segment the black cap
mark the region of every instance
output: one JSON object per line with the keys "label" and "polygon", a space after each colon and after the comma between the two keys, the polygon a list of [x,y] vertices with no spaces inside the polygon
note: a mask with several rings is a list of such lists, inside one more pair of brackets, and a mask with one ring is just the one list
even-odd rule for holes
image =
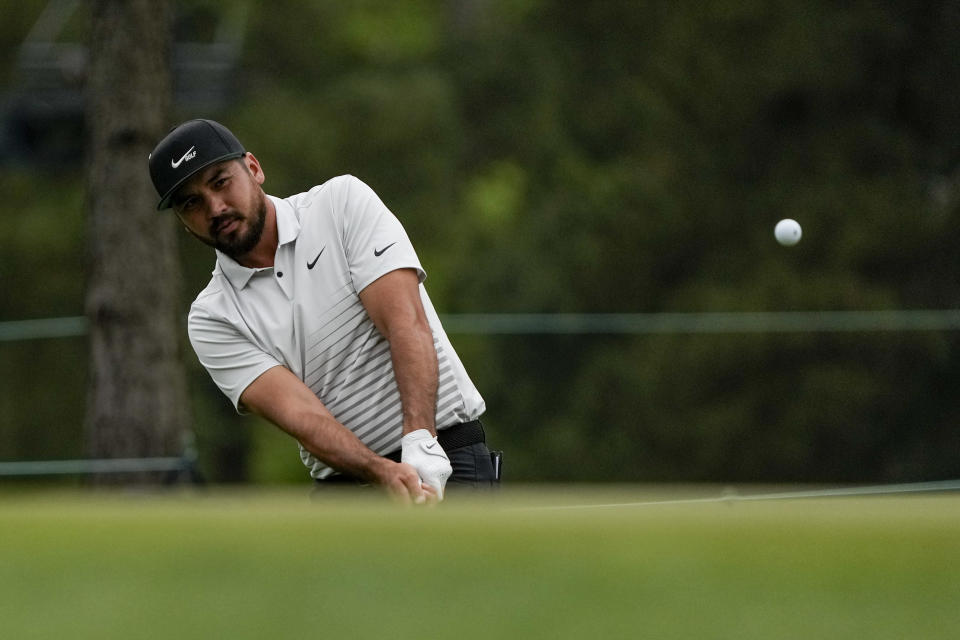
{"label": "black cap", "polygon": [[243,156],[246,152],[237,138],[224,126],[214,121],[202,119],[198,119],[185,122],[172,129],[156,146],[148,159],[149,169],[154,186],[161,198],[157,206],[158,210],[169,208],[171,196],[192,176],[203,168],[222,161]]}

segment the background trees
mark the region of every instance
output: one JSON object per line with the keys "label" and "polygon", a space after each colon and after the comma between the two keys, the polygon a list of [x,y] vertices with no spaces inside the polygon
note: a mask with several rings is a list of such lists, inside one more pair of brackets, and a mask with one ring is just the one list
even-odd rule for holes
{"label": "background trees", "polygon": [[[722,0],[695,4],[589,1],[572,4],[527,1],[351,3],[286,1],[250,9],[233,104],[204,112],[177,106],[174,120],[206,114],[229,124],[264,164],[271,194],[296,193],[339,173],[355,173],[373,186],[406,224],[429,273],[428,286],[440,312],[638,312],[916,309],[956,307],[958,268],[951,231],[957,216],[958,102],[960,9],[955,1],[876,2],[844,6],[818,1],[799,4]],[[452,336],[488,402],[491,439],[508,451],[508,466],[515,479],[624,480],[898,480],[956,475],[957,343],[954,333],[876,333],[629,336]],[[0,264],[4,280],[36,283],[29,296],[3,296],[0,318],[79,314],[78,274],[33,258],[38,249],[68,259],[77,253],[77,170],[71,165],[52,177],[8,163],[0,173],[8,231]],[[54,436],[71,443],[81,405],[73,388],[83,375],[63,379],[43,353],[52,343],[1,344],[8,393],[0,394],[1,457],[39,457]],[[289,440],[238,418],[191,361],[189,379],[202,460],[213,478],[302,476]],[[213,259],[201,245],[180,243],[186,285],[180,309],[206,281]],[[212,14],[235,15],[213,2],[178,2],[179,24],[203,25]],[[773,243],[772,225],[783,216],[801,220],[806,238],[791,251]],[[54,408],[40,400],[51,376],[63,390]],[[65,357],[80,358],[82,347],[61,340]]]}
{"label": "background trees", "polygon": [[86,404],[87,454],[93,457],[145,457],[178,454],[190,426],[185,374],[180,347],[181,324],[176,309],[180,301],[180,274],[173,227],[160,221],[154,208],[157,198],[143,163],[155,144],[169,128],[171,89],[169,66],[171,6],[166,2],[101,0],[92,4],[86,108],[89,135],[87,185],[89,206],[86,242],[89,258],[85,303],[89,323],[90,385]]}

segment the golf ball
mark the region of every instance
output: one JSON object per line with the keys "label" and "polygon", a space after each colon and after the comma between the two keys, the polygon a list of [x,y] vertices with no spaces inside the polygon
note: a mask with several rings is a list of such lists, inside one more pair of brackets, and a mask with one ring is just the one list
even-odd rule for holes
{"label": "golf ball", "polygon": [[776,225],[774,231],[775,238],[782,246],[792,246],[798,243],[802,236],[802,231],[800,226],[794,219],[782,219]]}

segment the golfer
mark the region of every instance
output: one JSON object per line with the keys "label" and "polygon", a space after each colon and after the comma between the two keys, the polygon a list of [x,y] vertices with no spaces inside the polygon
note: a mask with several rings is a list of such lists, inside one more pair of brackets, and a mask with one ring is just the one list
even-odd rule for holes
{"label": "golfer", "polygon": [[499,466],[491,458],[479,418],[486,406],[446,336],[422,283],[427,276],[400,222],[365,183],[352,176],[335,177],[303,193],[284,198],[267,195],[262,188],[266,175],[258,161],[227,128],[215,121],[197,119],[176,126],[157,145],[148,159],[151,178],[160,198],[158,209],[171,208],[192,236],[216,249],[216,264],[209,283],[192,304],[188,319],[189,339],[201,363],[238,411],[261,415],[299,441],[301,459],[318,484],[351,482],[380,485],[399,500],[420,503],[442,500],[446,486],[489,486],[498,480]]}

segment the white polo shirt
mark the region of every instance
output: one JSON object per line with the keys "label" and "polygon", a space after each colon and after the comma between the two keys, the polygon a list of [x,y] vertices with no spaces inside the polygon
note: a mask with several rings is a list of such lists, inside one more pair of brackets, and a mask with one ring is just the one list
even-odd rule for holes
{"label": "white polo shirt", "polygon": [[[246,387],[269,368],[284,365],[300,378],[318,397],[333,415],[375,453],[386,454],[400,449],[402,410],[388,343],[367,314],[357,294],[382,275],[399,268],[413,268],[419,274],[421,299],[432,331],[439,364],[439,380],[436,421],[439,429],[477,418],[485,409],[484,402],[450,343],[422,283],[426,276],[403,226],[366,184],[352,176],[340,176],[301,194],[282,199],[268,195],[275,206],[279,241],[274,267],[249,269],[217,251],[217,263],[210,282],[191,305],[188,321],[190,342],[210,376],[241,412],[240,397]],[[301,458],[314,478],[323,478],[335,472],[300,446]]]}

